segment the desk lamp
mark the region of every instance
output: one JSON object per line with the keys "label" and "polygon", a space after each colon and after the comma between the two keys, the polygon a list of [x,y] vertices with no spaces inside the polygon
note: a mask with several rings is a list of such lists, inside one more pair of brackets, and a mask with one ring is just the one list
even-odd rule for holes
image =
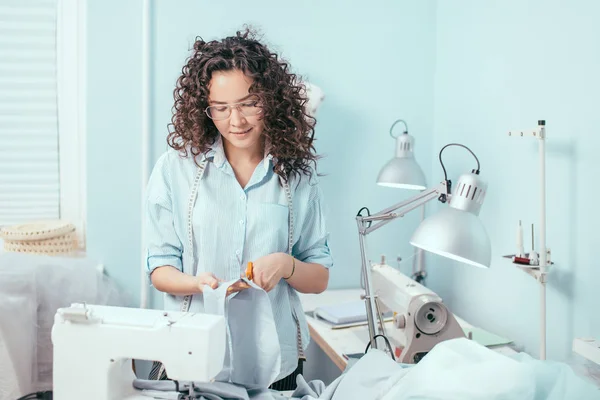
{"label": "desk lamp", "polygon": [[[376,183],[380,186],[420,191],[426,189],[426,181],[424,173],[414,157],[414,146],[415,140],[408,132],[408,127],[406,122],[401,119],[397,119],[392,125],[389,132],[390,136],[395,139],[396,143],[395,157],[386,163],[379,173]],[[425,284],[426,273],[423,267],[423,254],[420,249],[415,248],[413,263],[412,279],[421,284]],[[393,129],[399,123],[403,123],[405,128],[402,134],[394,136]],[[425,207],[421,206],[421,221],[423,221],[425,216]]]}
{"label": "desk lamp", "polygon": [[[413,190],[422,190],[426,189],[426,181],[424,173],[414,158],[414,138],[408,134],[408,127],[405,121],[399,119],[393,123],[390,129],[390,136],[396,140],[396,148],[395,157],[390,160],[381,170],[377,179],[377,184],[383,186],[408,189]],[[401,122],[404,124],[405,128],[404,132],[398,136],[394,136],[393,131],[394,127]]]}
{"label": "desk lamp", "polygon": [[[377,320],[379,326],[378,331],[384,332],[383,321],[378,310],[372,284],[371,267],[368,262],[365,237],[393,220],[404,215],[434,199],[449,205],[437,213],[422,221],[410,240],[411,245],[426,251],[478,267],[487,268],[491,262],[491,245],[487,232],[478,217],[488,186],[479,176],[480,170],[479,160],[469,148],[461,144],[451,143],[442,148],[439,153],[439,159],[444,175],[444,180],[438,185],[423,191],[407,200],[394,205],[375,214],[371,215],[366,207],[361,208],[356,217],[358,227],[362,264],[362,271],[365,287],[365,301],[370,339],[370,347],[377,348],[377,337],[383,336],[389,346],[385,333],[376,333],[375,325]],[[453,188],[442,160],[442,151],[451,146],[456,146],[466,149],[477,161],[477,168],[460,176],[457,185]],[[367,210],[367,215],[362,215],[363,210]]]}

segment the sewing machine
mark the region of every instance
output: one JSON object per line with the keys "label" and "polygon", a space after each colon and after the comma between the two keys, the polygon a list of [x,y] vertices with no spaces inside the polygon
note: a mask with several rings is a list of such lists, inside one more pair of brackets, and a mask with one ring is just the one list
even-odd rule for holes
{"label": "sewing machine", "polygon": [[215,377],[222,370],[226,349],[226,325],[224,317],[214,315],[92,305],[74,304],[70,307],[58,309],[51,334],[54,348],[53,373],[53,395],[56,400],[94,399],[103,400],[126,399],[149,399],[137,393],[132,384],[136,377],[132,369],[132,359],[141,360],[162,361],[171,380],[206,382]]}
{"label": "sewing machine", "polygon": [[373,287],[381,314],[391,311],[394,313],[393,332],[387,334],[388,339],[398,346],[404,347],[397,361],[404,363],[417,363],[422,358],[439,342],[453,338],[466,337],[463,330],[453,315],[443,303],[441,298],[437,294],[406,276],[396,269],[382,263],[372,265],[371,270]]}

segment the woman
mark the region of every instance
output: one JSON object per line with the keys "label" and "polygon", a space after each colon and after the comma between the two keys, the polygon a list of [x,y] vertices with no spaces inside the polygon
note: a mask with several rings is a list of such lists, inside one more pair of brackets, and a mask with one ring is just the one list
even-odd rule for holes
{"label": "woman", "polygon": [[239,278],[250,260],[253,264],[253,282],[269,293],[279,338],[282,360],[280,378],[272,387],[279,390],[289,389],[302,369],[303,354],[309,339],[307,326],[297,293],[319,293],[326,290],[332,263],[322,204],[322,193],[316,179],[316,156],[314,150],[314,119],[307,115],[305,91],[285,62],[246,31],[219,41],[196,40],[192,54],[183,68],[174,92],[175,101],[172,128],[167,140],[171,149],[162,155],[155,166],[148,185],[147,205],[148,247],[147,264],[152,283],[156,289],[165,293],[165,308],[177,310],[187,301],[191,311],[201,309],[201,293],[205,284],[215,289],[221,282]]}

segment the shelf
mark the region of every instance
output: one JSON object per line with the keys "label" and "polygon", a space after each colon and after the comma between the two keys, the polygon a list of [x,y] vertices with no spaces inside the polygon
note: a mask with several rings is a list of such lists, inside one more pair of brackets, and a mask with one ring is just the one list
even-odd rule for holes
{"label": "shelf", "polygon": [[[521,270],[529,275],[541,283],[546,283],[547,279],[548,271],[542,272],[538,266],[529,266],[512,262],[512,257],[514,257],[514,253],[510,255],[506,255],[502,256],[507,262]],[[549,265],[553,265],[555,263],[551,262]],[[525,255],[528,257],[528,254]]]}

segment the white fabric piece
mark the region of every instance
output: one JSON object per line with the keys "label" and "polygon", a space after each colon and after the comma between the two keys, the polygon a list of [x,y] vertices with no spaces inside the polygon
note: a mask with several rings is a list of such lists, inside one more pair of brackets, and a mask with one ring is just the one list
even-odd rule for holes
{"label": "white fabric piece", "polygon": [[372,349],[365,355],[351,368],[345,373],[345,377],[338,385],[333,396],[334,400],[354,398],[353,399],[370,400],[380,399],[384,394],[388,392],[392,386],[388,382],[396,382],[398,374],[403,375],[408,371],[402,368],[403,364],[398,364],[388,355],[381,350]]}
{"label": "white fabric piece", "polygon": [[542,361],[534,359],[526,353],[520,353],[510,357],[531,368],[535,376],[536,386],[536,393],[534,399],[556,400],[571,399],[577,399],[596,400],[600,399],[600,389],[590,382],[575,374],[572,368],[566,363],[551,361],[550,360]]}
{"label": "white fabric piece", "polygon": [[181,393],[172,391],[168,392],[167,391],[149,390],[143,390],[142,392],[141,390],[141,395],[154,399],[175,400],[179,400],[183,398],[183,396]]}
{"label": "white fabric piece", "polygon": [[516,356],[505,356],[465,338],[444,341],[433,348],[423,360],[413,367],[407,373],[382,400],[414,400],[419,399],[444,400],[557,400],[578,399],[595,400],[600,399],[600,391],[590,383],[575,375],[568,365],[559,362],[535,360],[522,352]]}
{"label": "white fabric piece", "polygon": [[533,373],[529,368],[506,356],[495,352],[467,339],[445,341],[439,344],[415,366],[408,373],[390,392],[386,399],[419,399],[470,400],[483,399],[487,400],[498,399],[506,400],[513,399],[525,400],[529,399],[533,400],[536,387]]}
{"label": "white fabric piece", "polygon": [[312,383],[307,384],[302,377],[298,377],[299,386],[291,398],[305,400],[344,400],[349,399],[374,400],[567,400],[575,399],[600,400],[600,391],[592,384],[577,376],[566,363],[536,360],[523,353],[512,356],[503,355],[465,338],[443,341],[436,346],[417,365],[399,364],[379,350],[371,350],[325,389]]}
{"label": "white fabric piece", "polygon": [[[7,350],[0,358],[0,370],[11,362],[17,375],[16,382],[22,395],[38,391],[52,390],[53,362],[53,349],[51,339],[51,331],[57,309],[76,303],[125,306],[131,304],[125,292],[120,290],[116,283],[98,271],[98,263],[88,257],[63,257],[6,252],[0,254],[0,336]],[[0,394],[5,386],[0,383]],[[7,399],[12,400],[20,396],[12,396]],[[5,360],[8,352],[10,362]]]}
{"label": "white fabric piece", "polygon": [[[0,371],[9,382],[13,379],[11,390],[5,385],[0,385],[0,400],[13,400],[33,391],[36,389],[37,366],[37,314],[38,300],[35,275],[20,271],[22,265],[12,262],[17,260],[6,255],[9,253],[2,253],[0,257],[0,340],[4,349],[0,355]],[[15,388],[17,392],[17,396],[12,395]],[[5,263],[8,258],[12,263]]]}
{"label": "white fabric piece", "polygon": [[381,399],[409,369],[407,364],[400,364],[391,359],[386,353],[376,349],[372,349],[351,367],[345,370],[343,374],[325,388],[314,382],[307,383],[301,375],[297,379],[298,387],[292,394],[292,399],[309,400],[344,400],[351,399],[370,400]]}
{"label": "white fabric piece", "polygon": [[141,395],[158,399],[180,399],[178,398],[205,400],[288,400],[289,396],[279,392],[265,388],[253,389],[249,389],[232,383],[220,382],[194,382],[191,397],[189,390],[192,385],[190,382],[180,382],[168,381],[146,380],[136,379],[133,383],[134,388],[138,389]]}
{"label": "white fabric piece", "polygon": [[0,400],[11,400],[19,398],[25,394],[19,387],[19,377],[17,374],[16,368],[9,354],[6,342],[2,336],[2,332],[0,329]]}
{"label": "white fabric piece", "polygon": [[225,283],[221,283],[218,288],[214,290],[207,286],[203,289],[204,309],[205,313],[225,316],[227,323],[227,348],[223,369],[214,380],[224,382],[231,382],[249,388],[266,388],[275,382],[280,372],[281,364],[281,353],[277,331],[268,294],[261,288],[251,281],[243,279],[251,287],[226,297],[227,288],[240,279],[236,279]]}

